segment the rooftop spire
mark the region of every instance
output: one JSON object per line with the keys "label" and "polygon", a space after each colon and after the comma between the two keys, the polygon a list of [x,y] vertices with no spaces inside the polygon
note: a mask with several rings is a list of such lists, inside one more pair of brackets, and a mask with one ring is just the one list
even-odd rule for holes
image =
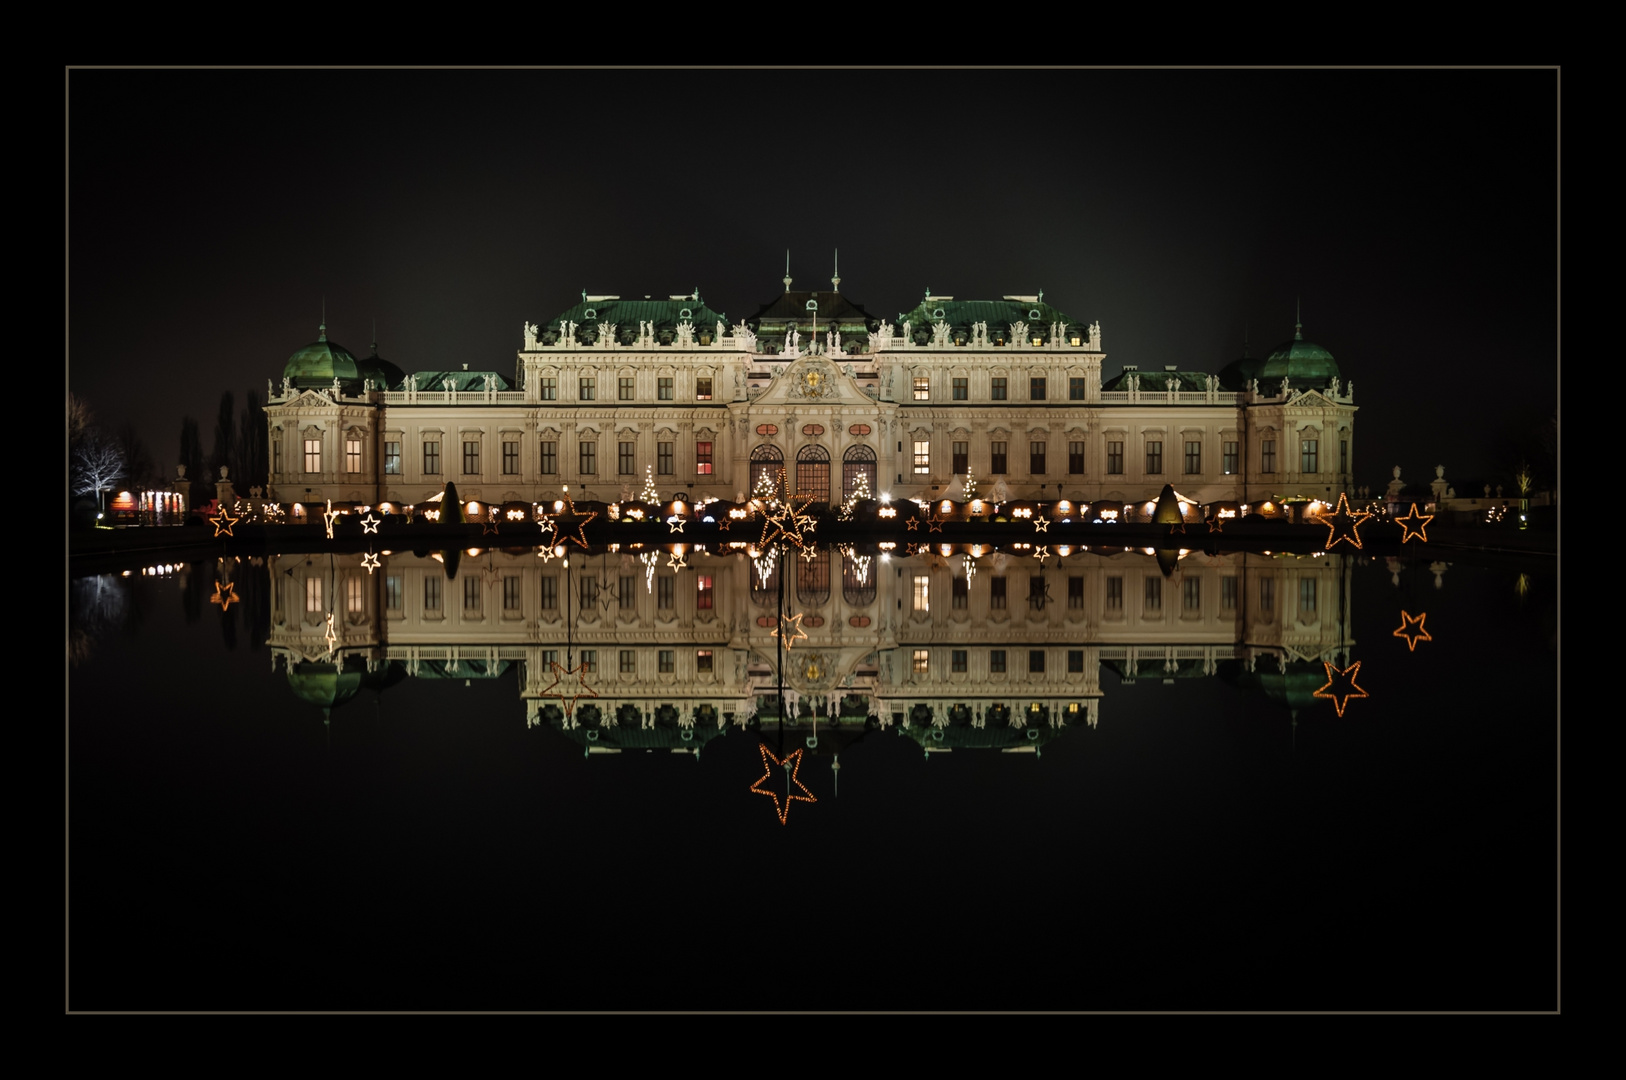
{"label": "rooftop spire", "polygon": [[371,347],[373,356],[377,356],[376,323],[376,316],[372,321],[372,343]]}
{"label": "rooftop spire", "polygon": [[839,250],[835,248],[835,267],[832,279],[833,292],[839,292],[839,284],[840,280],[839,273]]}
{"label": "rooftop spire", "polygon": [[326,342],[325,309],[325,294],[322,300],[322,314],[321,321],[319,325],[319,341]]}
{"label": "rooftop spire", "polygon": [[1295,341],[1299,341],[1303,340],[1302,333],[1301,298],[1296,298],[1296,322]]}
{"label": "rooftop spire", "polygon": [[782,280],[787,294],[790,290],[792,279],[790,272],[790,253],[787,248],[786,259],[785,275]]}

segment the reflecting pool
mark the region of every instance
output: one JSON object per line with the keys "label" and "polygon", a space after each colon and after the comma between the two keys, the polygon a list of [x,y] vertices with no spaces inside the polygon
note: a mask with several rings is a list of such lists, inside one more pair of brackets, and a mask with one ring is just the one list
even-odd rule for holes
{"label": "reflecting pool", "polygon": [[1557,607],[1554,559],[1411,547],[1400,555],[971,545],[596,548],[565,545],[435,551],[323,550],[178,561],[107,561],[70,580],[69,853],[70,1006],[76,1009],[1549,1009],[1556,1003]]}

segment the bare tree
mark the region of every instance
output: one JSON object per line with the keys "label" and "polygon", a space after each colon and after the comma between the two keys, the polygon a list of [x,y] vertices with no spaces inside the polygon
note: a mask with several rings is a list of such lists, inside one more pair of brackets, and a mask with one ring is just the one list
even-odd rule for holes
{"label": "bare tree", "polygon": [[71,482],[73,495],[96,494],[99,509],[106,509],[101,494],[112,488],[127,472],[124,455],[118,444],[93,428],[80,439],[71,457]]}

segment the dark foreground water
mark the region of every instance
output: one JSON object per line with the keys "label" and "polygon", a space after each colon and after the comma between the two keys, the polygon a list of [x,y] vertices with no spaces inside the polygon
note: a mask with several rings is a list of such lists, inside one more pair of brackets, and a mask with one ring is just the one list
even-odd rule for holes
{"label": "dark foreground water", "polygon": [[[879,657],[860,659],[909,728],[853,718],[806,753],[797,775],[817,803],[790,802],[785,825],[761,794],[763,742],[780,754],[806,744],[807,720],[786,737],[772,717],[716,728],[569,727],[534,695],[554,682],[540,667],[536,645],[596,640],[596,684],[623,702],[659,702],[694,674],[694,647],[716,640],[718,679],[732,676],[727,641],[750,640],[752,672],[778,643],[756,624],[772,606],[746,596],[749,563],[714,587],[736,627],[682,610],[595,629],[570,610],[582,600],[579,580],[562,579],[559,622],[532,610],[549,588],[531,579],[560,565],[513,553],[464,558],[442,586],[424,586],[444,565],[398,552],[351,594],[327,555],[75,578],[69,671],[69,1005],[74,1009],[1551,1009],[1557,1003],[1557,582],[1550,561],[1392,565],[1354,557],[1316,597],[1367,697],[1334,703],[1304,696],[1321,685],[1322,661],[1251,649],[1249,612],[1231,632],[1217,606],[1240,575],[1246,606],[1274,568],[1213,559],[1201,579],[1202,624],[1146,620],[1150,556],[1077,554],[1050,570],[1056,606],[1037,622],[1013,583],[1011,606],[1029,620],[1014,629],[988,598],[988,561],[971,583],[970,624],[955,630],[950,588],[933,578],[930,610],[911,627],[909,586],[920,558],[875,565],[882,596],[869,607],[895,647],[893,685],[914,660],[910,636],[934,643],[930,665],[970,637],[969,675],[931,692],[889,685]],[[987,692],[985,645],[1054,646],[1049,689],[1041,697],[1097,694],[1098,724],[1043,725],[1040,753],[1003,753],[1026,735],[1003,721],[921,726],[910,701]],[[632,573],[643,604],[665,603],[656,577],[622,559],[584,560],[606,582]],[[502,624],[505,565],[525,574],[521,625]],[[1208,657],[1148,667],[1149,651],[1197,643]],[[1085,578],[1087,607],[1069,624],[1062,595],[1070,574]],[[1424,610],[1430,639],[1411,649],[1392,632]],[[335,610],[343,640],[313,659],[312,640]],[[1055,676],[1074,635],[1094,671]],[[1128,621],[1113,623],[1113,577],[1128,578]],[[1013,675],[1006,694],[1019,711],[1037,676]],[[423,621],[429,589],[453,614]],[[1275,599],[1289,611],[1303,598],[1289,579]],[[1168,578],[1161,599],[1177,612],[1181,577]],[[632,645],[637,671],[620,679],[618,653]],[[678,577],[679,609],[705,591]],[[933,729],[954,753],[926,753]],[[314,597],[300,575],[326,574]]]}

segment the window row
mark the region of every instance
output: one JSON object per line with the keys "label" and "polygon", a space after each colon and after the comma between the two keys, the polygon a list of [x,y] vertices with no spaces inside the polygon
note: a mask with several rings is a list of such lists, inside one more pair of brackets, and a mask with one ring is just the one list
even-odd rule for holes
{"label": "window row", "polygon": [[[559,443],[555,440],[544,440],[539,443],[538,472],[544,476],[559,473]],[[578,473],[593,476],[598,472],[598,440],[583,440],[578,443]],[[442,470],[441,440],[426,439],[422,443],[422,473],[437,476]],[[637,442],[617,442],[616,470],[619,475],[635,475],[637,471]],[[481,476],[481,442],[464,440],[462,444],[462,471],[464,475]],[[502,475],[518,475],[521,471],[519,441],[503,441],[501,445]],[[384,444],[384,474],[401,475],[403,471],[402,442],[387,440]],[[713,475],[713,441],[696,441],[695,446],[695,475]],[[674,442],[656,442],[656,474],[675,475]],[[320,447],[316,447],[314,459],[308,442],[306,472],[320,471]],[[356,468],[350,471],[360,471],[359,458]]]}
{"label": "window row", "polygon": [[[1014,380],[1002,376],[990,377],[989,400],[996,401],[1011,400],[1011,384]],[[1050,399],[1048,388],[1048,377],[1029,377],[1026,400],[1035,401],[1045,401]],[[1068,377],[1066,400],[1077,401],[1086,401],[1086,379],[1082,377]],[[929,401],[931,397],[930,376],[914,376],[913,381],[913,399],[917,401]],[[955,401],[969,401],[969,377],[951,377],[951,399]]]}
{"label": "window row", "polygon": [[[659,673],[676,673],[676,649],[657,649],[655,654]],[[696,673],[709,673],[715,670],[715,652],[709,649],[698,649],[694,651]],[[582,649],[576,654],[585,673],[594,674],[599,671],[599,649]],[[620,673],[637,673],[637,650],[618,649],[617,668]],[[541,651],[541,661],[544,666],[554,663],[564,663],[559,650],[547,649]]]}
{"label": "window row", "polygon": [[[1010,660],[1006,649],[990,649],[987,653],[989,674],[999,674],[1008,672]],[[1039,674],[1046,672],[1047,656],[1046,649],[1027,650],[1027,674]],[[911,660],[912,672],[916,675],[926,675],[930,673],[930,649],[913,649]],[[952,673],[967,673],[969,668],[969,650],[955,649],[950,651],[950,669]],[[1084,649],[1067,650],[1066,670],[1070,674],[1082,673],[1084,669]]]}
{"label": "window row", "polygon": [[[615,401],[637,401],[636,376],[616,376],[615,381]],[[578,382],[577,401],[598,401],[598,377],[579,377]],[[542,377],[538,379],[541,401],[559,401],[558,377]],[[673,377],[662,376],[656,379],[656,401],[675,401],[675,381]],[[695,400],[708,401],[713,399],[713,380],[709,376],[695,379]]]}

